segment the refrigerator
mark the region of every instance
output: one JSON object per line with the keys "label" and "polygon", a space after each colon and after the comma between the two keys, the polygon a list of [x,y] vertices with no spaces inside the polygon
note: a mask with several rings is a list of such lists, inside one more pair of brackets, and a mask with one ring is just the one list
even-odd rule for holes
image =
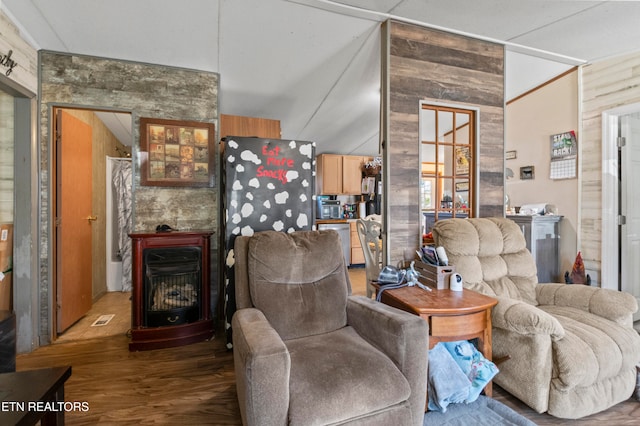
{"label": "refrigerator", "polygon": [[250,236],[259,231],[272,230],[286,232],[302,230],[311,230],[315,220],[315,142],[226,136],[222,158],[222,183],[224,187],[222,205],[223,244],[225,249],[224,258],[224,309],[227,346],[231,349],[231,319],[236,307],[235,300],[233,245],[237,236]]}

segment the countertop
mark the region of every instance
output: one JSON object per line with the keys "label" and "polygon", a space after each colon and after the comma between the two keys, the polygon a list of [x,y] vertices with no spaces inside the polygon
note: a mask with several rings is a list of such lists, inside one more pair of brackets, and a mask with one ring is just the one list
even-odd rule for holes
{"label": "countertop", "polygon": [[334,224],[347,223],[354,222],[358,219],[347,219],[343,218],[341,219],[318,219],[316,220],[316,224]]}

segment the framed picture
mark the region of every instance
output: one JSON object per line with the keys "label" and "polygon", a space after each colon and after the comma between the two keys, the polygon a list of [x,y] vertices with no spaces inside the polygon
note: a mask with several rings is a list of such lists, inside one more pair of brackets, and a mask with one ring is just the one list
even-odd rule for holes
{"label": "framed picture", "polygon": [[464,175],[470,173],[470,162],[471,158],[470,153],[470,147],[455,147],[455,175]]}
{"label": "framed picture", "polygon": [[145,118],[140,118],[140,132],[141,184],[145,186],[190,187],[213,187],[215,183],[214,169],[215,161],[214,145],[215,129],[212,123]]}
{"label": "framed picture", "polygon": [[455,186],[456,190],[456,192],[462,192],[469,191],[469,181],[464,181],[460,182],[456,182]]}
{"label": "framed picture", "polygon": [[436,196],[435,192],[436,188],[435,182],[435,178],[427,177],[422,177],[421,182],[421,210],[427,210],[435,208],[435,200]]}
{"label": "framed picture", "polygon": [[523,180],[533,180],[535,177],[535,167],[533,166],[526,166],[520,168],[520,179]]}

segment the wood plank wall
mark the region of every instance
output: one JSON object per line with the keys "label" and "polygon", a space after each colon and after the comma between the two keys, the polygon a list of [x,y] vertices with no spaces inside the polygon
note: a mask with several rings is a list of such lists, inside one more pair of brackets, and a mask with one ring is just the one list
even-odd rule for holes
{"label": "wood plank wall", "polygon": [[14,97],[1,91],[0,92],[0,223],[13,223],[14,221],[14,131]]}
{"label": "wood plank wall", "polygon": [[421,216],[419,200],[420,143],[419,132],[419,102],[423,100],[457,105],[479,109],[479,144],[477,164],[479,175],[477,193],[478,217],[503,216],[504,212],[504,47],[498,44],[395,21],[383,22],[382,41],[382,137],[386,141],[384,147],[386,202],[385,226],[387,241],[387,262],[394,264],[403,259],[404,252],[412,253],[421,241]]}
{"label": "wood plank wall", "polygon": [[[139,147],[139,117],[198,121],[214,123],[218,132],[218,99],[219,75],[215,73],[105,58],[48,51],[39,51],[40,73],[40,218],[40,316],[42,320],[40,326],[41,342],[46,342],[47,337],[51,336],[49,302],[51,267],[49,255],[52,213],[50,205],[52,158],[50,131],[50,114],[53,106],[63,106],[102,109],[113,109],[132,113],[134,133],[133,150],[134,173],[133,212],[135,231],[154,229],[159,223],[167,223],[178,229],[212,229],[218,232],[218,185],[214,188],[171,188],[140,186],[140,173],[136,164]],[[217,245],[213,244],[211,254],[212,306],[216,306],[217,294]],[[216,163],[216,177],[220,166]]]}
{"label": "wood plank wall", "polygon": [[613,108],[640,102],[640,52],[582,66],[582,126],[580,138],[581,173],[580,223],[579,230],[580,242],[579,247],[587,270],[596,272],[600,277],[602,253],[602,113]]}
{"label": "wood plank wall", "polygon": [[4,82],[13,83],[23,87],[36,94],[38,89],[37,82],[37,50],[26,41],[22,36],[19,29],[5,13],[0,10],[0,55],[6,55],[11,51],[11,59],[17,63],[17,64],[7,77],[6,74],[6,68],[2,68],[0,75],[0,81]]}
{"label": "wood plank wall", "polygon": [[256,137],[272,139],[281,139],[281,129],[280,120],[230,115],[220,114],[220,139],[229,136],[239,136]]}

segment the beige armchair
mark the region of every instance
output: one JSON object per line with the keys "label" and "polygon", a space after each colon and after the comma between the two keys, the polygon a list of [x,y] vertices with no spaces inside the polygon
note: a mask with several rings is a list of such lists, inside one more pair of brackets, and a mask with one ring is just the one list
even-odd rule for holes
{"label": "beige armchair", "polygon": [[598,412],[627,399],[632,395],[636,381],[636,366],[640,361],[640,335],[632,328],[632,316],[638,307],[635,299],[629,294],[587,286],[537,282],[536,267],[519,227],[512,220],[501,218],[476,218],[472,219],[451,219],[438,221],[432,230],[435,243],[444,247],[450,262],[463,277],[465,287],[497,298],[500,302],[493,310],[493,359],[510,356],[508,360],[499,365],[500,371],[494,381],[535,410],[564,418],[578,418]]}
{"label": "beige armchair", "polygon": [[427,383],[428,327],[420,318],[361,296],[350,296],[351,289],[338,234],[333,230],[321,231],[300,231],[289,234],[271,231],[257,233],[251,237],[236,237],[234,252],[236,274],[235,279],[237,310],[232,318],[234,361],[238,397],[243,425],[320,425],[356,424],[379,425],[399,424],[419,426],[423,424]]}

